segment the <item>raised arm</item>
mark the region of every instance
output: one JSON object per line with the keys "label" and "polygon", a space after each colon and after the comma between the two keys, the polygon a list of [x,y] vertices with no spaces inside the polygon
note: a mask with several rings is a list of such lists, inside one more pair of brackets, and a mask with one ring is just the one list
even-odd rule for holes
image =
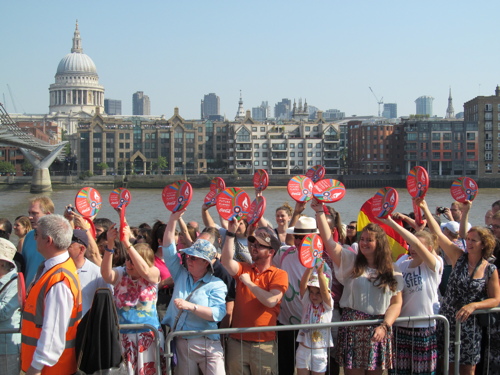
{"label": "raised arm", "polygon": [[402,236],[412,249],[416,251],[422,260],[427,266],[427,267],[433,271],[435,270],[436,262],[437,261],[435,255],[429,251],[419,239],[410,232],[400,225],[398,225],[390,215],[387,219],[378,219],[383,223],[394,229],[398,234]]}
{"label": "raised arm", "polygon": [[307,268],[304,272],[301,279],[300,284],[300,296],[303,297],[307,289],[307,284],[313,271],[313,268]]}
{"label": "raised arm", "polygon": [[332,260],[337,266],[340,266],[341,258],[342,246],[333,240],[333,237],[325,215],[322,203],[317,201],[314,198],[311,202],[311,208],[315,211],[316,215],[316,220],[320,235],[325,245],[325,249]]}
{"label": "raised arm", "polygon": [[186,247],[191,247],[193,243],[193,242],[189,233],[187,226],[182,217],[179,217],[178,223],[179,222],[180,231],[183,237],[183,242]]}
{"label": "raised arm", "polygon": [[124,240],[122,242],[124,246],[127,250],[130,260],[133,264],[135,269],[143,279],[147,280],[148,282],[158,284],[160,281],[160,273],[158,268],[155,265],[149,266],[140,254],[135,250],[134,246],[130,242],[130,228],[127,223],[123,229],[124,236]]}
{"label": "raised arm", "polygon": [[240,266],[237,261],[233,260],[234,254],[234,250],[235,232],[241,223],[235,217],[229,224],[224,243],[221,256],[221,262],[231,276],[236,275],[239,271]]}
{"label": "raised arm", "polygon": [[104,280],[109,284],[114,285],[116,281],[118,276],[117,272],[113,270],[112,265],[114,251],[112,245],[110,248],[109,244],[114,244],[116,239],[118,235],[118,231],[114,222],[107,232],[107,243],[101,265],[101,274]]}
{"label": "raised arm", "polygon": [[461,210],[462,214],[460,222],[459,232],[459,236],[464,240],[466,239],[468,228],[468,218],[469,212],[472,207],[472,202],[468,200],[461,205]]}
{"label": "raised arm", "polygon": [[431,213],[425,200],[421,198],[413,198],[417,204],[422,210],[427,220],[428,227],[433,233],[437,235],[438,239],[438,243],[441,248],[449,258],[453,267],[454,267],[456,262],[463,253],[463,250],[457,246],[449,239],[444,235],[439,225],[434,218]]}
{"label": "raised arm", "polygon": [[[294,210],[290,221],[288,225],[289,228],[295,226],[302,213],[305,209],[307,202],[296,202]],[[294,241],[293,234],[287,234],[285,240],[286,244],[290,246],[294,246]]]}
{"label": "raised arm", "polygon": [[209,208],[205,202],[202,206],[201,212],[202,216],[202,220],[206,228],[207,227],[216,227],[215,221],[213,219],[208,210],[209,210]]}
{"label": "raised arm", "polygon": [[163,242],[163,247],[165,248],[171,245],[171,244],[175,244],[175,232],[178,220],[185,213],[186,209],[183,209],[179,211],[171,214],[164,233]]}
{"label": "raised arm", "polygon": [[318,275],[318,279],[320,287],[320,291],[322,298],[323,302],[328,306],[333,308],[331,294],[328,287],[328,281],[323,271],[325,262],[323,260],[317,270]]}

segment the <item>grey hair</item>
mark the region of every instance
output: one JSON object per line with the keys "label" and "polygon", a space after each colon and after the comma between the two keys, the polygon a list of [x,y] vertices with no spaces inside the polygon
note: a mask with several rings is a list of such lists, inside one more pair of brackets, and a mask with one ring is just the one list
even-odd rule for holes
{"label": "grey hair", "polygon": [[41,235],[43,239],[44,238],[51,237],[53,241],[54,246],[59,250],[66,250],[71,244],[73,233],[73,229],[70,223],[66,218],[61,215],[55,214],[50,214],[42,217],[38,220],[37,229],[37,235]]}

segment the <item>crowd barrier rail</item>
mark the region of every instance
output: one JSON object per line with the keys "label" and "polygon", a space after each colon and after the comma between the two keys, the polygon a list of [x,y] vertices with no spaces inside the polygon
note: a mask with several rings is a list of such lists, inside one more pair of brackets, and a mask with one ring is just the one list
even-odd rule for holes
{"label": "crowd barrier rail", "polygon": [[[460,361],[461,334],[462,322],[457,322],[455,329],[455,340],[454,345],[455,363],[459,363]],[[471,315],[475,315],[488,314],[496,313],[500,313],[500,306],[495,308],[478,310],[474,311]],[[457,375],[459,374],[459,366],[454,366],[454,374]],[[483,357],[483,361],[489,368],[489,361],[484,361]],[[490,326],[492,321],[490,319]],[[485,373],[489,373],[489,369],[488,371]]]}
{"label": "crowd barrier rail", "polygon": [[[172,375],[171,360],[173,354],[171,351],[171,341],[176,337],[203,336],[211,334],[218,334],[222,335],[229,334],[237,334],[276,331],[295,331],[300,329],[319,328],[326,328],[352,326],[373,325],[381,324],[383,321],[381,318],[376,320],[365,320],[342,322],[338,322],[315,324],[307,324],[287,325],[260,327],[238,328],[230,328],[210,330],[190,331],[181,331],[169,332],[165,341],[165,352],[167,367],[167,375]],[[417,316],[405,317],[396,319],[396,322],[411,322],[435,320],[439,320],[443,322],[444,326],[444,343],[445,347],[449,347],[449,330],[450,326],[448,321],[443,315],[429,315],[427,316]],[[447,373],[449,369],[449,353],[445,350],[443,369],[444,373]]]}

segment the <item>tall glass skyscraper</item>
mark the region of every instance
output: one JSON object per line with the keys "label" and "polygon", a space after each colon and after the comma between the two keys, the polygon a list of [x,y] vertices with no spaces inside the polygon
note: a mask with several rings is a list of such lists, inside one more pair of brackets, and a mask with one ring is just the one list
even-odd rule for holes
{"label": "tall glass skyscraper", "polygon": [[433,114],[433,102],[434,98],[430,96],[421,96],[415,100],[416,106],[416,114],[419,115],[428,115],[430,118]]}
{"label": "tall glass skyscraper", "polygon": [[204,95],[204,99],[201,102],[201,119],[207,119],[211,116],[216,115],[216,116],[220,115],[220,98],[214,93],[209,93],[208,95]]}
{"label": "tall glass skyscraper", "polygon": [[151,114],[150,105],[150,101],[149,96],[145,95],[142,91],[139,91],[133,94],[133,115],[149,115]]}

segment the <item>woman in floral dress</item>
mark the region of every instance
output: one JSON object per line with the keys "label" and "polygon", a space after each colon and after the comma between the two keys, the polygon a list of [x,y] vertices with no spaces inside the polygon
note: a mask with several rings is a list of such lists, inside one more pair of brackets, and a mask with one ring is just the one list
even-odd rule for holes
{"label": "woman in floral dress", "polygon": [[[421,199],[416,199],[417,204],[421,207],[427,219],[429,228],[438,236],[438,243],[450,260],[453,268],[448,283],[441,307],[440,313],[448,319],[450,324],[450,344],[455,341],[455,331],[456,321],[461,322],[460,370],[460,374],[474,374],[476,365],[480,359],[481,328],[477,323],[476,318],[470,316],[475,310],[496,307],[500,301],[500,289],[498,272],[495,265],[491,264],[487,260],[493,252],[495,245],[495,239],[487,228],[474,226],[464,235],[466,243],[466,252],[456,245],[444,235],[431,213],[425,201]],[[468,213],[472,204],[469,200],[462,205],[462,216],[460,226],[461,233],[466,226],[468,221]],[[450,374],[453,370],[455,360],[453,344],[448,348],[443,348],[443,339],[438,341],[442,350],[449,350]],[[438,323],[438,339],[443,337],[443,325]]]}
{"label": "woman in floral dress", "polygon": [[[130,234],[130,229],[127,225],[124,229],[125,240],[121,242],[127,250],[127,256],[125,266],[112,268],[113,250],[106,247],[101,267],[101,272],[105,281],[114,286],[114,297],[120,324],[148,324],[156,327],[160,333],[160,348],[163,348],[163,337],[156,309],[158,283],[160,279],[160,272],[154,265],[154,254],[150,246],[144,243],[135,245],[130,244],[129,240]],[[122,351],[129,374],[157,374],[156,369],[157,358],[153,332],[146,330],[126,330],[121,330],[121,337]],[[108,243],[113,243],[118,234],[114,224],[107,232]],[[166,368],[162,359],[162,369]]]}

